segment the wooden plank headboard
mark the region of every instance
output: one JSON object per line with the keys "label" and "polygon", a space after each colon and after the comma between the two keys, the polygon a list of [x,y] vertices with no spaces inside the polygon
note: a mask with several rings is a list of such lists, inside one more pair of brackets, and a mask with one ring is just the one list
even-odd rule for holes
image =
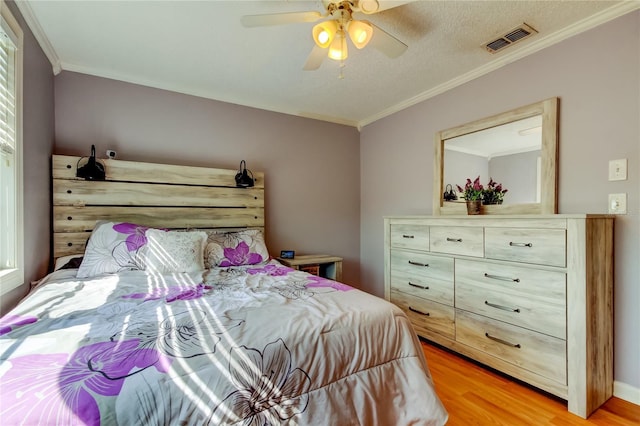
{"label": "wooden plank headboard", "polygon": [[83,253],[91,231],[98,220],[126,221],[146,226],[176,229],[193,228],[209,229],[216,228],[264,228],[264,173],[254,173],[255,186],[251,188],[236,188],[234,178],[237,170],[172,165],[116,160],[101,160],[105,165],[106,181],[88,181],[76,177],[76,166],[81,157],[58,155],[52,155],[53,197],[53,257]]}

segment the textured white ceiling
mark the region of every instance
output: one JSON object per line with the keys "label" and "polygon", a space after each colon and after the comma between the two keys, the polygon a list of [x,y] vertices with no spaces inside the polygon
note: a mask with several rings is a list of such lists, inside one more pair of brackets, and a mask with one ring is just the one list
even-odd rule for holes
{"label": "textured white ceiling", "polygon": [[[258,108],[356,126],[362,126],[534,52],[542,48],[640,7],[639,1],[415,1],[372,15],[360,15],[353,18],[367,19],[409,45],[407,51],[397,59],[390,59],[370,46],[358,51],[351,44],[341,80],[338,62],[326,58],[317,71],[302,71],[303,66],[313,46],[311,35],[312,22],[245,29],[239,22],[243,15],[323,10],[322,1],[75,1],[29,0],[16,2],[55,68],[111,78]],[[492,56],[481,45],[503,34],[525,21],[540,33]]]}

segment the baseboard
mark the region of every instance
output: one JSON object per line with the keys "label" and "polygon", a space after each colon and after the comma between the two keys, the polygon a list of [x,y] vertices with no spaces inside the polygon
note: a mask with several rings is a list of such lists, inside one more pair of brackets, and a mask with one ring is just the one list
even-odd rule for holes
{"label": "baseboard", "polygon": [[640,389],[624,383],[618,381],[614,381],[613,395],[618,398],[622,399],[637,405],[640,405]]}

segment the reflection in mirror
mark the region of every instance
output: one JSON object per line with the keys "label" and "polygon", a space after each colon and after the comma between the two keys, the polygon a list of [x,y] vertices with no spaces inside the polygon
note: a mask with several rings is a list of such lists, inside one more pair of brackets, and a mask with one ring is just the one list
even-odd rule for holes
{"label": "reflection in mirror", "polygon": [[546,100],[438,132],[435,139],[433,203],[433,214],[466,214],[466,207],[461,193],[456,201],[445,201],[443,195],[446,188],[463,187],[468,178],[472,180],[478,176],[485,187],[491,178],[508,190],[502,204],[482,205],[482,214],[553,214],[557,212],[557,165],[558,143],[558,98],[551,98]]}
{"label": "reflection in mirror", "polygon": [[[467,178],[480,177],[484,185],[491,179],[502,184],[504,189],[508,190],[504,197],[503,204],[540,203],[540,172],[542,115],[535,116],[446,140],[444,146],[444,184],[451,184],[454,189],[457,185],[464,187]],[[457,202],[465,202],[460,196]]]}

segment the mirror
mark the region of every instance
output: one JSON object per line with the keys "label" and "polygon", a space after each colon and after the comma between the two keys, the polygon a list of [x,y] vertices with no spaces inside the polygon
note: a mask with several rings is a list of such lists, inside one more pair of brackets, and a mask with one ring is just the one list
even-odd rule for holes
{"label": "mirror", "polygon": [[456,189],[456,184],[462,187],[469,176],[472,180],[479,175],[485,183],[491,179],[506,186],[502,189],[507,189],[502,203],[506,205],[511,204],[536,203],[540,202],[540,173],[542,138],[541,130],[542,122],[541,114],[531,117],[472,133],[463,135],[447,140],[444,145],[444,164],[443,181],[445,185],[450,184]]}
{"label": "mirror", "polygon": [[[455,185],[463,187],[468,177],[473,181],[478,175],[485,188],[491,177],[508,190],[501,204],[483,205],[482,214],[553,214],[557,212],[557,164],[558,128],[557,121],[558,97],[550,99],[436,133],[435,146],[434,183],[434,215],[449,214],[466,214],[465,201]],[[443,193],[452,187],[458,194],[458,200],[444,200]]]}

